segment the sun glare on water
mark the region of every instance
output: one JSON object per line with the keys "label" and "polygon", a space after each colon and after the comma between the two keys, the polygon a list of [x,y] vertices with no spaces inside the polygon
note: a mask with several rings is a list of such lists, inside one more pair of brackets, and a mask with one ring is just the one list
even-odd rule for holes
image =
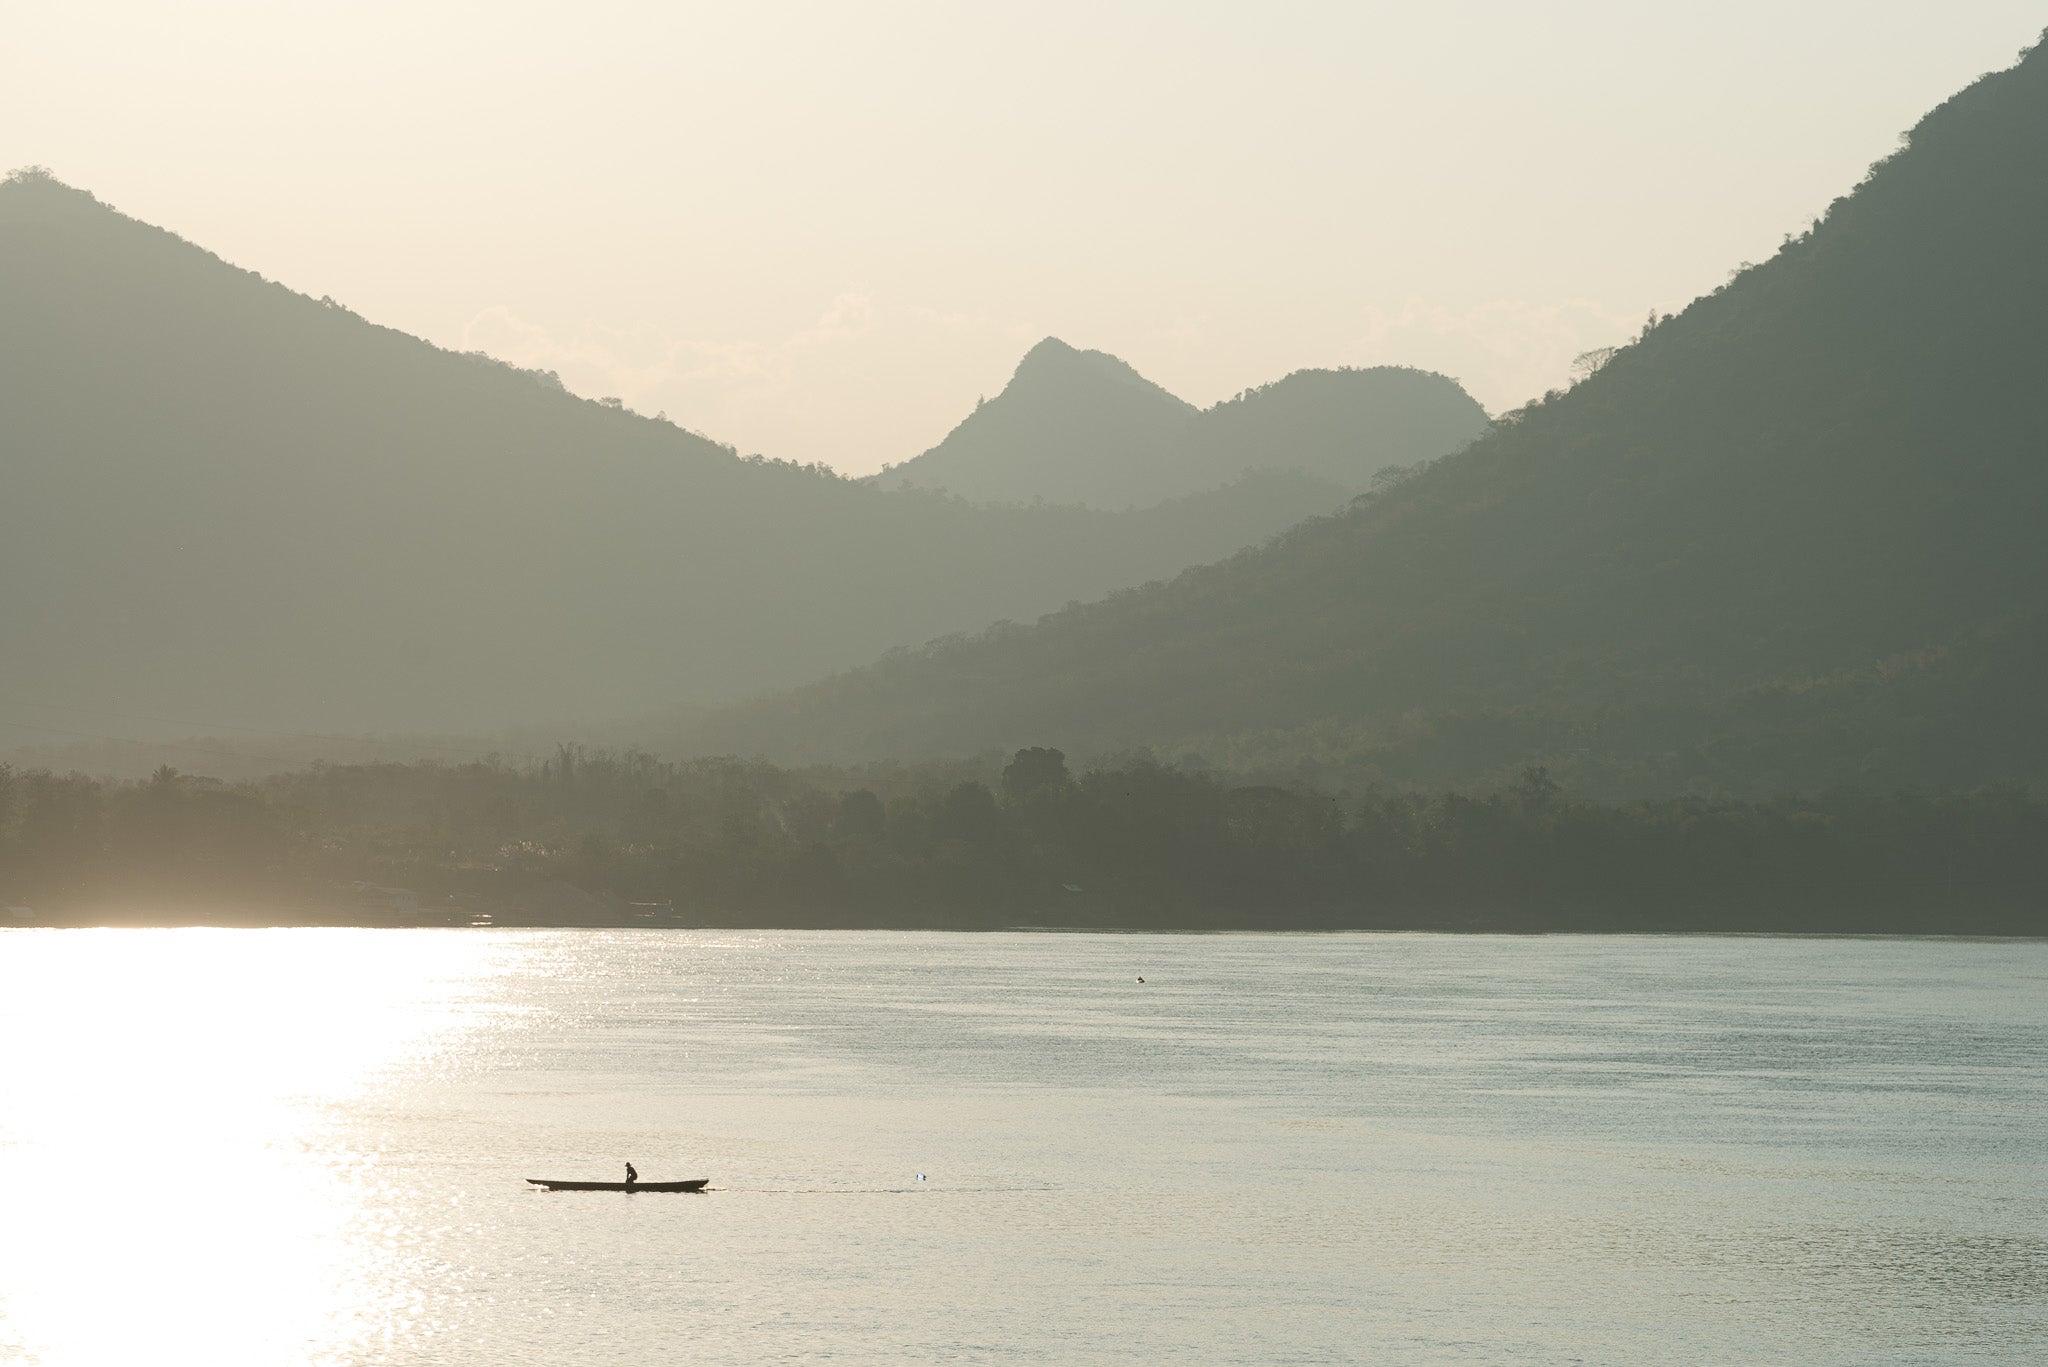
{"label": "sun glare on water", "polygon": [[156,1363],[268,1364],[357,1360],[404,1327],[409,1309],[387,1289],[407,1284],[363,1254],[383,1242],[376,1156],[337,1138],[328,1112],[366,1090],[455,1065],[487,1010],[477,989],[503,967],[502,938],[458,932],[412,936],[402,956],[376,930],[182,930],[8,931],[0,942],[0,1146],[0,1359],[63,1367],[128,1367]]}

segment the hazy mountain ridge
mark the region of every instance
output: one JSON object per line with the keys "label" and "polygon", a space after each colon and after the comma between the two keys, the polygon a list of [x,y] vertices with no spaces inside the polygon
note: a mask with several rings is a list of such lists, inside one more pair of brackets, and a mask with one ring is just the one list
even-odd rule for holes
{"label": "hazy mountain ridge", "polygon": [[977,502],[1045,501],[1115,507],[1159,502],[1147,494],[1191,439],[1200,411],[1147,380],[1122,361],[1103,352],[1078,350],[1048,337],[1026,352],[1005,390],[980,405],[931,450],[884,470],[875,480],[887,487],[941,488]]}
{"label": "hazy mountain ridge", "polygon": [[[0,401],[6,450],[0,466],[0,629],[9,645],[9,692],[32,702],[282,727],[450,732],[546,719],[607,718],[794,682],[911,643],[1155,578],[1261,539],[1342,497],[1333,487],[1299,476],[1260,478],[1130,515],[1065,508],[981,509],[929,492],[885,490],[820,469],[752,459],[673,425],[568,394],[551,378],[435,347],[254,275],[38,173],[0,182]],[[87,720],[51,723],[85,732],[145,729]]]}
{"label": "hazy mountain ridge", "polygon": [[1847,781],[1969,783],[2048,777],[2037,695],[2047,661],[2048,421],[2034,395],[2048,367],[2048,258],[2037,245],[2048,206],[2048,61],[2038,48],[2013,69],[1983,79],[1926,117],[1900,152],[1775,257],[1656,326],[1569,393],[1530,406],[1468,449],[1343,513],[1170,583],[1061,613],[1039,626],[908,655],[724,717],[700,736],[701,747],[789,755],[930,754],[1052,743],[1083,754],[1142,744],[1240,762],[1315,762],[1361,782],[1433,784],[1495,780],[1539,761],[1592,788],[1770,787]]}
{"label": "hazy mountain ridge", "polygon": [[981,502],[1068,502],[1106,508],[1144,506],[1228,483],[1255,469],[1286,469],[1323,479],[1349,494],[1363,491],[1379,470],[1441,456],[1468,443],[1487,429],[1486,413],[1452,379],[1397,367],[1299,371],[1201,411],[1153,383],[1116,357],[1046,338],[1028,352],[1005,390],[979,406],[937,446],[876,476],[883,485],[939,488]]}

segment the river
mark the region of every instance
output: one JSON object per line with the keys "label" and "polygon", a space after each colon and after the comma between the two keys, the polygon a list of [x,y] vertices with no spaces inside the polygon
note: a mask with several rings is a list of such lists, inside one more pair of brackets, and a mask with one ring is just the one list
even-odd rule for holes
{"label": "river", "polygon": [[[0,931],[0,1362],[85,1367],[149,1364],[733,1363],[1640,1364],[2022,1364],[2048,1360],[2048,942],[1701,936],[1143,935],[181,929]],[[631,1160],[644,1180],[710,1177],[703,1195],[536,1192],[524,1177],[616,1179]]]}

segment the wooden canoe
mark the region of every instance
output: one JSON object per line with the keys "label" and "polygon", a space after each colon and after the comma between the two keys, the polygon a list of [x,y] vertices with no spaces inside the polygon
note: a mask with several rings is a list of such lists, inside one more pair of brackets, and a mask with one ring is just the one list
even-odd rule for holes
{"label": "wooden canoe", "polygon": [[582,1181],[543,1179],[524,1179],[546,1191],[604,1191],[627,1192],[660,1192],[669,1193],[702,1191],[708,1184],[708,1178],[668,1182],[638,1181],[630,1184],[622,1182]]}

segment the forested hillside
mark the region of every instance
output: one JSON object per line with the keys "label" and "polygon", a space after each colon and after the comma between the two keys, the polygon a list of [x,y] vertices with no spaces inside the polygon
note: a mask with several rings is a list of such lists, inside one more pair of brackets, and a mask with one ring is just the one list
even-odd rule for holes
{"label": "forested hillside", "polygon": [[699,749],[780,755],[921,755],[992,750],[1032,737],[1089,755],[1134,745],[1400,785],[1491,783],[1544,763],[1578,793],[1709,788],[1752,792],[1842,782],[1961,785],[2048,779],[2048,729],[2041,726],[2048,628],[2048,411],[2039,398],[2048,367],[2048,55],[2037,49],[2013,69],[1986,77],[1923,119],[1904,147],[1774,256],[1654,327],[1569,391],[1511,415],[1472,447],[1267,547],[1022,628],[934,646],[726,716],[698,736]]}
{"label": "forested hillside", "polygon": [[1467,444],[1487,429],[1486,413],[1456,382],[1440,375],[1397,367],[1300,371],[1202,411],[1165,391],[1113,356],[1047,338],[1026,354],[1005,390],[978,408],[936,447],[875,477],[882,485],[943,489],[976,501],[1080,503],[1101,508],[1140,507],[1231,483],[1252,470],[1283,470],[1330,483],[1333,509],[1345,496],[1364,491],[1380,471],[1442,456]]}
{"label": "forested hillside", "polygon": [[1258,541],[1342,498],[1327,482],[1276,472],[1130,515],[1070,507],[981,509],[935,493],[884,489],[819,469],[751,459],[670,423],[568,395],[552,377],[438,349],[251,274],[34,171],[0,182],[0,615],[9,699],[79,708],[56,725],[86,732],[176,734],[182,720],[320,730],[459,731],[510,723],[591,720],[799,682],[879,653],[1172,573]]}

